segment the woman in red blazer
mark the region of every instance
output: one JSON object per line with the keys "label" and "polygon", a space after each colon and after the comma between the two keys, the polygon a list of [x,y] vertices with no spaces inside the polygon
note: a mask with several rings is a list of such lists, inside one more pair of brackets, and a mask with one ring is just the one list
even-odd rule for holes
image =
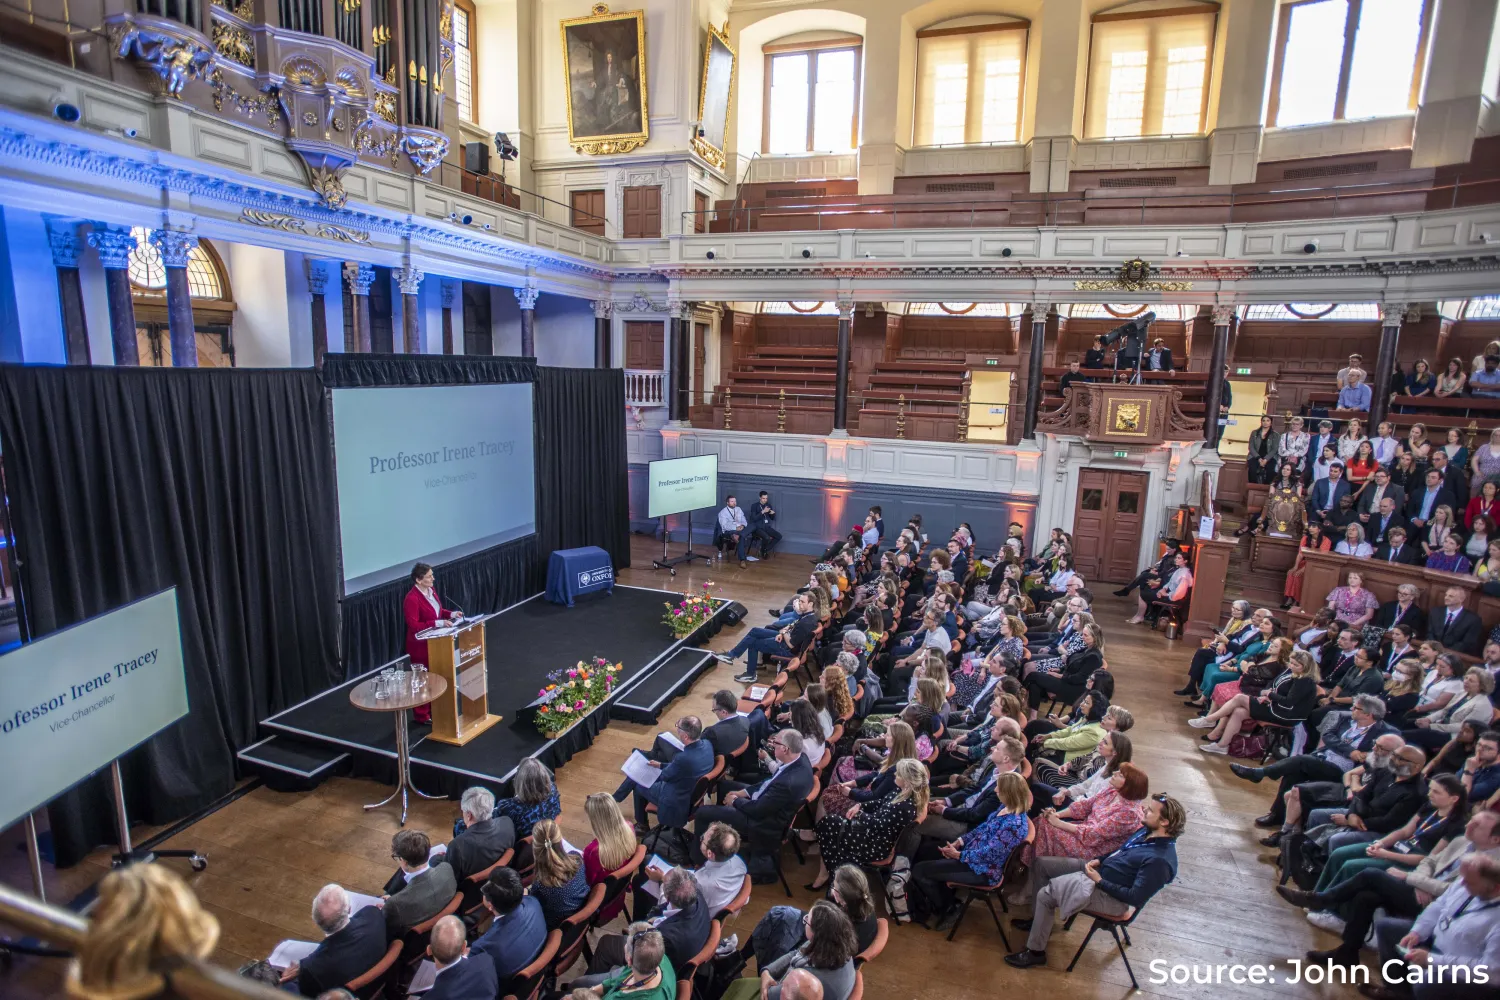
{"label": "woman in red blazer", "polygon": [[[419,562],[413,568],[411,574],[413,585],[404,600],[403,610],[406,629],[406,651],[413,664],[427,665],[427,645],[425,640],[416,638],[418,632],[432,627],[451,618],[459,617],[458,613],[443,610],[434,587],[435,581],[433,569],[430,565]],[[427,723],[431,721],[431,706],[425,705],[413,709],[417,722]]]}

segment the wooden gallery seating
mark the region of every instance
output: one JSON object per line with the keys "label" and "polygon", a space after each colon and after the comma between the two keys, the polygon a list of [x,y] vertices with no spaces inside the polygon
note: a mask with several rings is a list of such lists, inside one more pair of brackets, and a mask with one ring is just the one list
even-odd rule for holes
{"label": "wooden gallery seating", "polygon": [[1413,566],[1405,566],[1336,554],[1308,551],[1305,555],[1305,571],[1302,606],[1286,614],[1293,634],[1307,627],[1315,610],[1326,604],[1327,595],[1345,582],[1348,572],[1359,571],[1365,588],[1373,592],[1382,603],[1395,600],[1395,589],[1405,582],[1418,588],[1417,605],[1428,610],[1442,605],[1444,592],[1450,587],[1459,587],[1467,593],[1465,607],[1479,615],[1483,624],[1484,636],[1500,621],[1500,599],[1482,593],[1477,578]]}
{"label": "wooden gallery seating", "polygon": [[[782,428],[789,433],[826,434],[832,430],[836,374],[836,347],[759,346],[733,368],[715,396],[711,427],[726,427],[725,406],[730,410],[730,427],[735,430],[774,432]],[[784,427],[780,418],[784,407]]]}
{"label": "wooden gallery seating", "polygon": [[903,437],[917,440],[954,441],[958,439],[959,416],[963,405],[964,381],[968,366],[963,362],[901,356],[894,360],[877,362],[870,375],[858,413],[857,430],[868,437],[897,437],[899,423]]}
{"label": "wooden gallery seating", "polygon": [[[1207,379],[1207,373],[1180,371],[1169,372],[1142,372],[1143,382],[1147,384],[1168,384],[1180,388],[1183,393],[1181,408],[1186,415],[1200,417],[1204,416]],[[1061,375],[1069,370],[1065,367],[1048,367],[1043,369],[1044,380],[1041,406],[1042,410],[1051,410],[1062,406],[1064,399],[1059,383]],[[1113,369],[1084,369],[1082,373],[1093,381],[1107,382],[1115,374]],[[1124,382],[1125,376],[1121,372],[1120,379]]]}

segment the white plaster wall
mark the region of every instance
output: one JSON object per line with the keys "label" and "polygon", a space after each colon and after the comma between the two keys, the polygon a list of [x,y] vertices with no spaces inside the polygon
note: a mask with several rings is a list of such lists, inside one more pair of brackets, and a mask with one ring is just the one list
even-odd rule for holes
{"label": "white plaster wall", "polygon": [[[232,333],[237,367],[285,367],[292,364],[292,355],[286,255],[281,250],[238,243],[218,242],[216,247],[225,261],[236,305]],[[311,359],[309,334],[307,360]]]}
{"label": "white plaster wall", "polygon": [[0,217],[4,232],[3,252],[0,256],[0,324],[0,361],[32,363],[65,363],[66,354],[56,271],[52,258],[44,221],[41,213],[6,207]]}
{"label": "white plaster wall", "polygon": [[535,320],[535,343],[539,365],[558,367],[592,367],[594,359],[594,314],[591,302],[571,297],[545,294],[538,298]]}
{"label": "white plaster wall", "polygon": [[[312,300],[307,273],[306,255],[294,252],[285,252],[283,264],[286,299],[290,365],[294,367],[311,367],[313,358],[312,343]],[[329,350],[338,350],[341,346],[333,332],[340,328],[329,327],[329,336],[334,342],[329,345]],[[325,291],[325,300],[331,296]]]}
{"label": "white plaster wall", "polygon": [[104,269],[96,253],[86,249],[80,260],[80,273],[86,324],[89,337],[91,362],[96,365],[114,365],[114,358]]}
{"label": "white plaster wall", "polygon": [[498,356],[521,356],[520,308],[512,287],[505,286],[491,286],[491,313],[493,353]]}

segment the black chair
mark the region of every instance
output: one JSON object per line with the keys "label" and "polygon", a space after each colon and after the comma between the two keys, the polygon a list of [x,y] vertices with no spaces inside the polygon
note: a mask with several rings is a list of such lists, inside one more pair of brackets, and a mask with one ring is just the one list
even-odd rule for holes
{"label": "black chair", "polygon": [[1126,967],[1133,989],[1140,989],[1125,949],[1132,943],[1127,929],[1144,907],[1136,907],[1126,916],[1115,916],[1102,914],[1085,909],[1069,918],[1064,929],[1071,929],[1073,923],[1080,915],[1093,918],[1093,923],[1065,971],[1071,973],[1095,932],[1102,928],[1108,931],[1114,941]]}

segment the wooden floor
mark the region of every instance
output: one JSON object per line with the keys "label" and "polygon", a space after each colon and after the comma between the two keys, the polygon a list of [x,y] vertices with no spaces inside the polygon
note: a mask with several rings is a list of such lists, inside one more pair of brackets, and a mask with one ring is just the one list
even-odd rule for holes
{"label": "wooden floor", "polygon": [[[1183,801],[1191,819],[1179,844],[1180,874],[1149,906],[1133,928],[1132,960],[1144,994],[1162,997],[1354,996],[1352,988],[1289,984],[1292,957],[1336,943],[1274,894],[1269,852],[1256,843],[1250,819],[1264,811],[1271,791],[1230,777],[1225,759],[1205,756],[1196,749],[1198,732],[1184,725],[1189,712],[1169,692],[1181,685],[1193,642],[1174,642],[1123,621],[1131,610],[1124,601],[1105,595],[1095,606],[1107,636],[1106,658],[1117,677],[1117,701],[1133,711],[1136,762],[1150,774],[1152,791],[1166,791]],[[316,938],[308,907],[318,888],[333,880],[360,892],[377,893],[390,873],[389,838],[399,827],[390,808],[365,813],[360,805],[383,798],[387,791],[369,780],[333,779],[309,794],[280,794],[260,788],[192,827],[177,840],[209,855],[208,871],[189,877],[201,899],[219,918],[223,932],[216,960],[231,967],[266,954],[284,937]],[[1124,966],[1108,938],[1097,934],[1072,975],[1062,971],[1087,930],[1087,921],[1053,936],[1049,968],[1019,972],[1002,963],[1002,945],[986,912],[972,909],[954,942],[919,927],[897,927],[884,954],[865,969],[866,997],[881,998],[943,997],[958,1000],[1011,996],[1123,997],[1131,992]],[[715,592],[746,604],[756,625],[807,577],[807,557],[788,554],[741,569],[730,564],[679,569],[676,580],[647,568],[660,545],[638,535],[634,541],[634,568],[620,573],[621,583],[663,588],[715,583]],[[655,729],[612,721],[593,745],[559,771],[564,835],[577,844],[591,839],[581,804],[588,793],[616,787],[619,762],[633,746],[647,746]],[[1275,986],[1233,985],[1226,974],[1222,984],[1150,982],[1152,961],[1209,971],[1214,966],[1275,963]],[[0,996],[11,998],[58,996],[58,963],[25,961],[0,976]],[[107,871],[107,851],[68,871],[47,873],[50,899],[68,899]],[[732,684],[733,667],[716,666],[665,717],[691,712],[706,716],[712,691]],[[409,825],[446,838],[457,803],[417,801]],[[746,939],[755,921],[772,905],[789,902],[779,886],[758,887],[744,914],[726,930]],[[0,844],[0,880],[29,889],[25,863],[13,836]],[[815,895],[799,888],[815,874],[815,861],[799,868],[788,850],[787,871],[799,906],[809,906]],[[715,648],[728,648],[743,630],[730,628],[715,639]],[[1025,936],[1007,927],[1013,947]],[[607,637],[601,637],[599,654],[610,656]]]}

